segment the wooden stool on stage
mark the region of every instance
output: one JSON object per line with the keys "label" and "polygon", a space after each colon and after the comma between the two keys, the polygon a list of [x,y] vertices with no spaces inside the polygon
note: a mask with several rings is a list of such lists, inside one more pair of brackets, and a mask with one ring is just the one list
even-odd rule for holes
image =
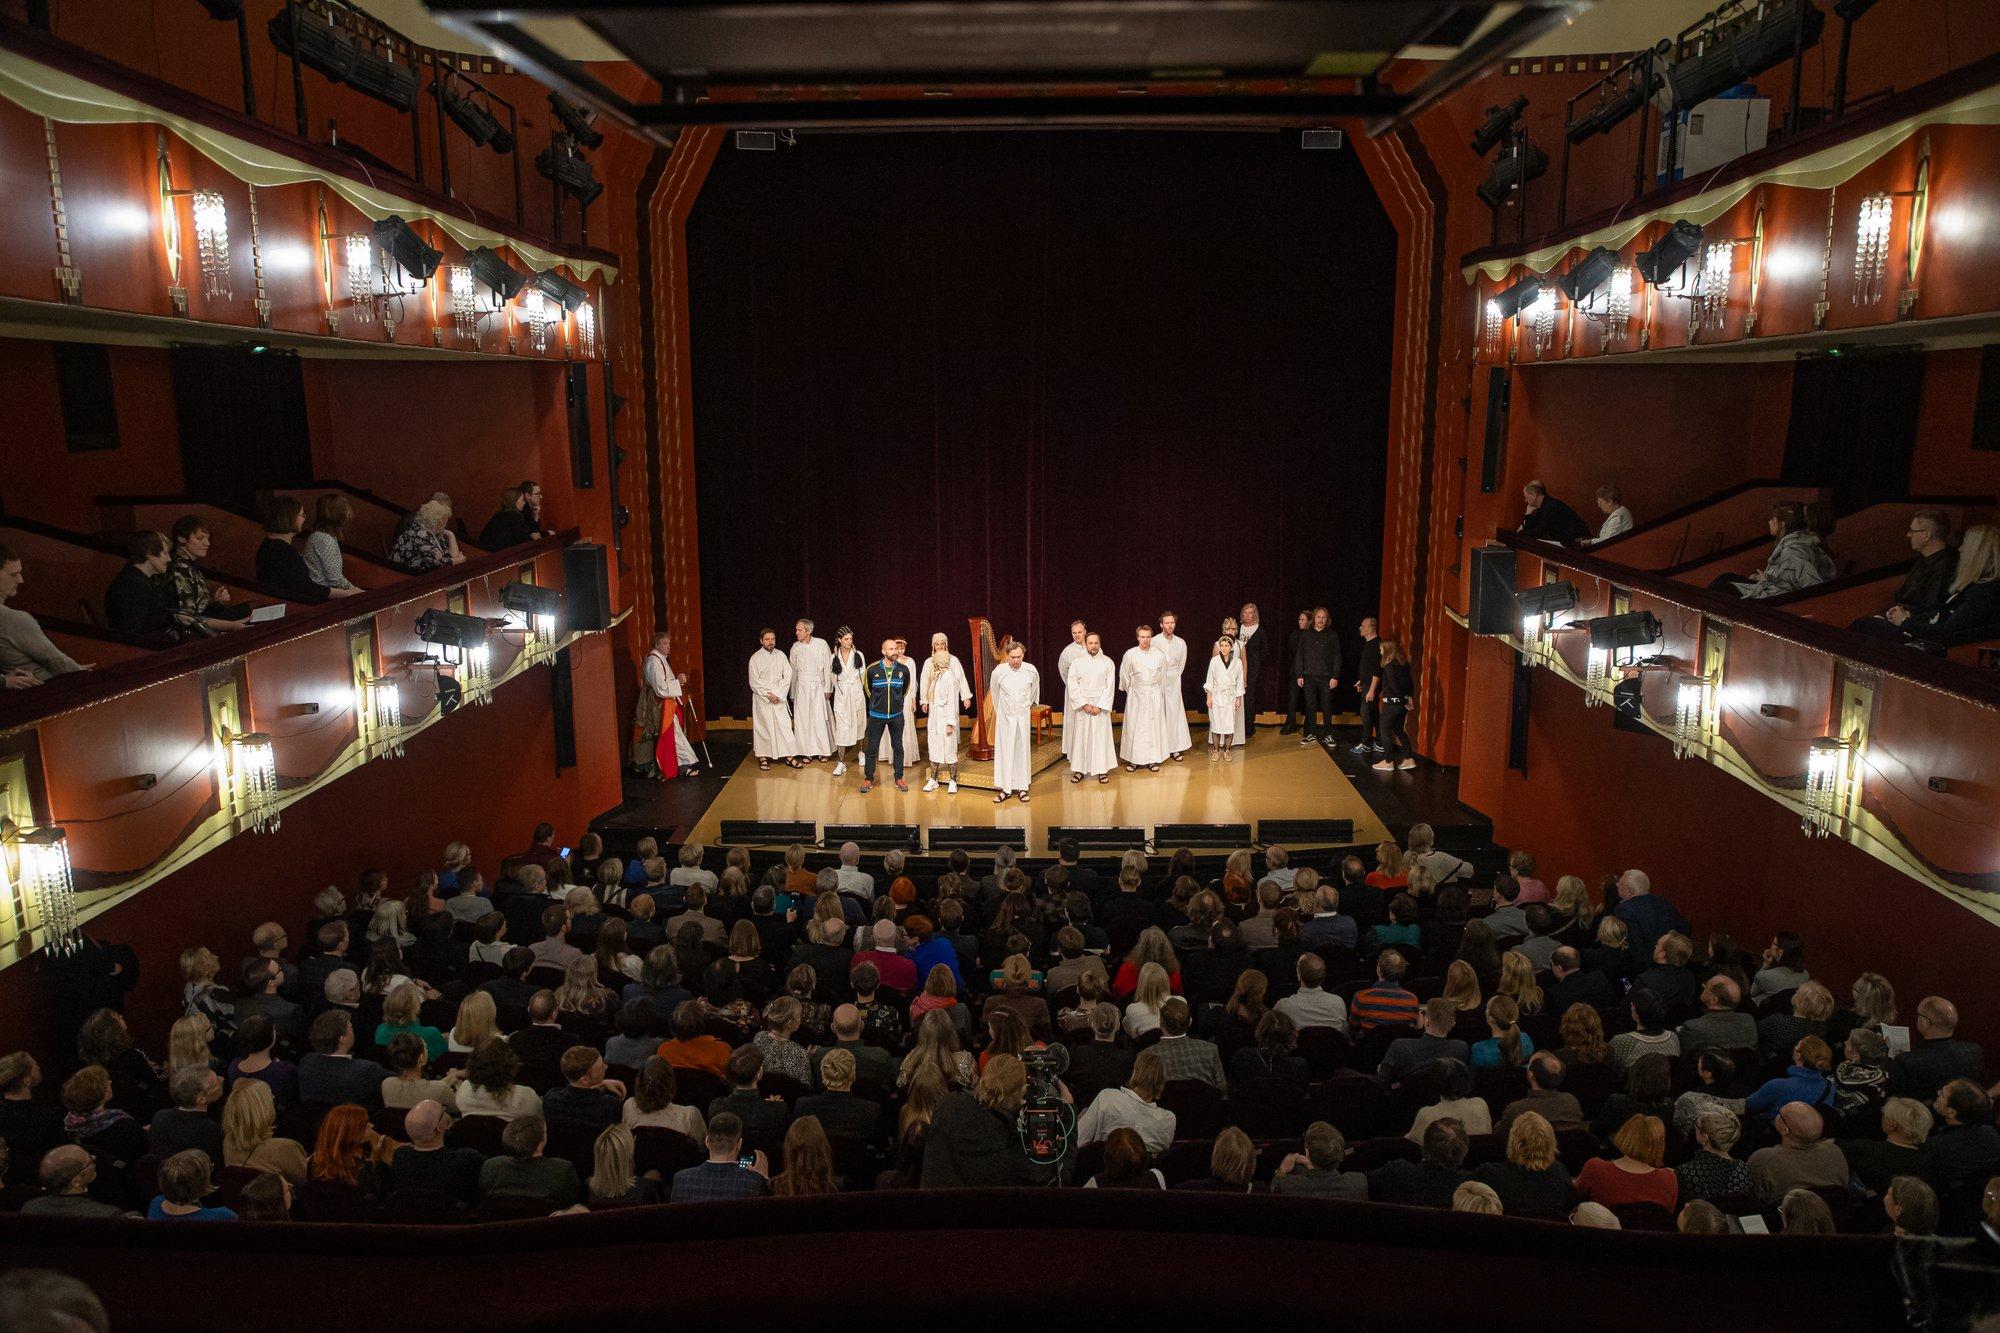
{"label": "wooden stool on stage", "polygon": [[1053,709],[1050,704],[1037,705],[1031,710],[1030,719],[1038,743],[1047,739],[1053,724]]}

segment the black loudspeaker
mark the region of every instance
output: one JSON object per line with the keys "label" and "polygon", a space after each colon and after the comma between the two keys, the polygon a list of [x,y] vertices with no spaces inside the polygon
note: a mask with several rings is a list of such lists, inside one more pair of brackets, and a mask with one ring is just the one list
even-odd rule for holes
{"label": "black loudspeaker", "polygon": [[577,765],[577,745],[574,712],[574,692],[569,648],[565,647],[556,654],[550,669],[551,702],[554,725],[555,761],[557,773]]}
{"label": "black loudspeaker", "polygon": [[1526,775],[1528,769],[1528,743],[1534,669],[1520,654],[1515,654],[1515,664],[1513,673],[1508,736],[1508,768]]}
{"label": "black loudspeaker", "polygon": [[1468,623],[1472,633],[1480,635],[1502,635],[1516,632],[1520,626],[1516,581],[1516,552],[1510,547],[1494,544],[1473,549],[1471,554],[1473,565]]}
{"label": "black loudspeaker", "polygon": [[1004,845],[1023,853],[1030,849],[1027,829],[1022,827],[933,826],[927,831],[927,847],[932,852],[959,850],[991,852]]}
{"label": "black loudspeaker", "polygon": [[1213,848],[1217,847],[1248,848],[1252,842],[1250,824],[1205,824],[1171,823],[1156,825],[1153,840],[1156,847]]}
{"label": "black loudspeaker", "polygon": [[850,841],[863,848],[900,848],[914,852],[921,851],[919,826],[912,824],[849,825],[828,824],[823,831],[824,843],[831,847]]}
{"label": "black loudspeaker", "polygon": [[1257,841],[1264,846],[1279,845],[1289,848],[1313,844],[1339,846],[1351,845],[1354,840],[1354,823],[1349,819],[1314,820],[1310,819],[1266,819],[1257,822]]}
{"label": "black loudspeaker", "polygon": [[1654,734],[1643,718],[1643,678],[1635,677],[1616,682],[1613,691],[1614,714],[1613,719],[1614,728],[1644,734]]}
{"label": "black loudspeaker", "polygon": [[812,821],[750,820],[723,819],[719,842],[726,844],[764,846],[787,846],[796,843],[809,847],[818,846],[817,825]]}
{"label": "black loudspeaker", "polygon": [[1053,852],[1063,840],[1074,840],[1081,849],[1145,850],[1146,832],[1143,827],[1124,826],[1112,827],[1052,826],[1047,831],[1047,846]]}
{"label": "black loudspeaker", "polygon": [[612,614],[608,584],[607,548],[598,543],[578,542],[564,549],[564,601],[567,629],[571,631],[600,631],[609,628]]}

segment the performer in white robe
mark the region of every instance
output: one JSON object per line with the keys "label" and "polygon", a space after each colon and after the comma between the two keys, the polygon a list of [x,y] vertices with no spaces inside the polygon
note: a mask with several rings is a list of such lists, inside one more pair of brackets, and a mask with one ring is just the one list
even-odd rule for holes
{"label": "performer in white robe", "polygon": [[1117,670],[1102,650],[1100,636],[1092,632],[1086,638],[1085,651],[1072,660],[1064,681],[1067,704],[1064,726],[1064,744],[1072,771],[1071,782],[1079,782],[1088,775],[1105,784],[1118,761],[1112,722],[1117,684]]}
{"label": "performer in white robe", "polygon": [[1079,619],[1071,622],[1070,631],[1073,640],[1062,649],[1057,664],[1057,678],[1064,691],[1062,752],[1067,758],[1071,753],[1070,737],[1070,721],[1076,707],[1067,685],[1070,669],[1076,660],[1085,655],[1085,643],[1087,632],[1085,622]]}
{"label": "performer in white robe", "polygon": [[[649,777],[692,776],[699,768],[698,758],[688,739],[684,716],[679,712],[686,676],[674,672],[670,660],[671,638],[663,633],[655,634],[652,649],[642,665],[642,685],[638,700],[636,721],[638,734],[633,753],[634,765]],[[674,773],[666,773],[664,734],[670,727],[673,733]],[[676,700],[672,719],[665,718],[667,700]]]}
{"label": "performer in white robe", "polygon": [[961,662],[948,651],[948,636],[938,632],[931,640],[932,654],[922,667],[919,676],[918,706],[927,715],[928,753],[931,769],[923,790],[927,792],[938,789],[940,771],[948,774],[948,793],[956,794],[958,786],[958,767],[961,735],[960,716],[961,705],[971,702],[973,697]]}
{"label": "performer in white robe", "polygon": [[856,763],[860,761],[867,723],[863,676],[867,662],[855,647],[852,630],[843,626],[838,633],[830,667],[833,682],[832,715],[832,736],[836,761],[834,776],[843,776],[847,769],[846,752],[850,747],[855,749]]}
{"label": "performer in white robe", "polygon": [[1191,734],[1187,719],[1182,683],[1182,678],[1188,664],[1188,648],[1185,640],[1177,636],[1177,617],[1172,613],[1165,613],[1160,620],[1160,634],[1154,639],[1153,648],[1164,655],[1166,665],[1162,686],[1167,728],[1166,747],[1173,761],[1180,762],[1185,751],[1191,747]]}
{"label": "performer in white robe", "polygon": [[994,701],[994,780],[999,792],[993,802],[1004,803],[1010,795],[1018,794],[1022,803],[1028,803],[1032,775],[1033,728],[1030,716],[1041,699],[1038,669],[1025,663],[1023,646],[1017,642],[1011,645],[1007,662],[996,668],[987,688]]}
{"label": "performer in white robe", "polygon": [[1217,641],[1214,654],[1210,659],[1205,682],[1209,719],[1209,746],[1211,758],[1232,757],[1239,724],[1242,700],[1245,693],[1243,663],[1236,653],[1234,639],[1225,636]]}
{"label": "performer in white robe", "polygon": [[749,665],[749,681],[752,692],[753,752],[761,769],[768,769],[772,760],[782,760],[798,768],[797,751],[787,701],[792,675],[788,658],[776,648],[776,631],[766,629],[760,634],[760,648],[752,655]]}
{"label": "performer in white robe", "polygon": [[[916,689],[912,688],[906,694],[904,700],[904,751],[907,762],[914,763],[923,752],[919,744],[919,733],[916,718]],[[893,758],[892,749],[889,737],[885,731],[878,745],[878,760],[885,761]],[[894,640],[902,660],[907,667],[911,665],[907,653],[907,641],[899,637]]]}
{"label": "performer in white robe", "polygon": [[1138,646],[1127,650],[1120,663],[1117,683],[1127,694],[1119,753],[1129,772],[1142,765],[1156,772],[1168,755],[1166,704],[1163,688],[1166,666],[1165,657],[1154,647],[1152,626],[1142,625],[1137,628]]}
{"label": "performer in white robe", "polygon": [[832,690],[831,651],[825,640],[813,636],[813,621],[801,618],[795,625],[795,642],[789,650],[789,663],[792,673],[790,696],[794,737],[798,753],[809,760],[825,758],[832,751],[830,697]]}

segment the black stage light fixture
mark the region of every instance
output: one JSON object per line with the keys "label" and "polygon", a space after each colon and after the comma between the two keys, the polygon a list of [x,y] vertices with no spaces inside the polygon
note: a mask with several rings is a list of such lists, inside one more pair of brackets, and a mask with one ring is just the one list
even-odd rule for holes
{"label": "black stage light fixture", "polygon": [[442,252],[433,248],[399,216],[392,215],[374,223],[374,237],[385,253],[394,260],[413,278],[421,282],[429,279],[443,259]]}
{"label": "black stage light fixture", "polygon": [[1643,280],[1658,287],[1671,280],[1700,250],[1703,233],[1700,225],[1683,220],[1675,222],[1668,232],[1652,247],[1638,256],[1635,263]]}
{"label": "black stage light fixture", "polygon": [[1545,173],[1549,164],[1548,154],[1531,143],[1524,143],[1519,151],[1496,159],[1485,181],[1477,189],[1478,196],[1489,208],[1498,209],[1509,194]]}
{"label": "black stage light fixture", "polygon": [[603,184],[595,179],[589,160],[576,151],[575,142],[566,135],[558,135],[535,159],[536,170],[544,177],[570,191],[586,209],[603,191]]}
{"label": "black stage light fixture", "polygon": [[482,246],[468,253],[467,263],[475,280],[487,286],[494,294],[497,302],[503,303],[518,294],[527,281],[526,276],[513,268],[491,248]]}
{"label": "black stage light fixture", "polygon": [[435,646],[463,651],[485,646],[488,635],[488,622],[483,618],[432,608],[424,612],[417,620],[415,630],[420,639]]}
{"label": "black stage light fixture", "polygon": [[417,71],[379,54],[368,45],[358,45],[354,65],[346,80],[349,86],[402,112],[409,112],[415,104],[419,82]]}
{"label": "black stage light fixture", "polygon": [[558,274],[552,268],[535,273],[529,280],[529,286],[540,291],[547,297],[560,303],[565,311],[573,312],[584,302],[588,294],[586,290]]}
{"label": "black stage light fixture", "polygon": [[[431,92],[439,101],[446,115],[463,130],[476,147],[492,146],[497,136],[505,136],[506,132],[495,117],[484,107],[464,96],[448,85],[440,82],[431,84]],[[505,146],[495,150],[503,153],[509,150]]]}
{"label": "black stage light fixture", "polygon": [[1538,585],[1520,590],[1517,596],[1517,606],[1523,618],[1548,615],[1575,608],[1579,599],[1579,590],[1575,583],[1566,580]]}
{"label": "black stage light fixture", "polygon": [[1618,265],[1619,253],[1600,245],[1594,248],[1558,280],[1558,285],[1573,305],[1579,305],[1610,281]]}
{"label": "black stage light fixture", "polygon": [[1521,96],[1503,106],[1488,107],[1483,123],[1475,130],[1470,146],[1476,154],[1483,157],[1505,139],[1526,109],[1527,97]]}
{"label": "black stage light fixture", "polygon": [[1498,316],[1502,321],[1514,318],[1520,310],[1530,305],[1539,298],[1545,284],[1541,276],[1531,274],[1491,298],[1491,304],[1496,308]]}
{"label": "black stage light fixture", "polygon": [[1816,46],[1824,28],[1824,14],[1812,0],[1783,0],[1762,7],[1762,17],[1711,39],[1702,52],[1665,68],[1657,93],[1668,111],[1684,110],[1719,95],[1791,58],[1795,47],[1802,51]]}
{"label": "black stage light fixture", "polygon": [[1636,611],[1595,618],[1589,622],[1592,648],[1614,651],[1643,647],[1659,641],[1662,635],[1662,626],[1658,618],[1651,611]]}
{"label": "black stage light fixture", "polygon": [[556,616],[561,608],[561,594],[559,589],[515,581],[502,587],[500,598],[502,607],[525,617]]}
{"label": "black stage light fixture", "polygon": [[1659,76],[1655,74],[1643,82],[1635,78],[1618,92],[1607,97],[1581,119],[1569,124],[1565,136],[1572,145],[1577,145],[1598,134],[1606,133],[1638,111],[1660,82]]}
{"label": "black stage light fixture", "polygon": [[586,149],[594,151],[603,144],[603,133],[594,128],[595,113],[566,99],[557,93],[551,92],[548,96],[549,105],[570,135]]}
{"label": "black stage light fixture", "polygon": [[283,55],[296,57],[302,64],[336,83],[346,82],[360,54],[358,47],[335,30],[330,23],[312,19],[302,6],[282,8],[268,23],[267,32],[274,47]]}

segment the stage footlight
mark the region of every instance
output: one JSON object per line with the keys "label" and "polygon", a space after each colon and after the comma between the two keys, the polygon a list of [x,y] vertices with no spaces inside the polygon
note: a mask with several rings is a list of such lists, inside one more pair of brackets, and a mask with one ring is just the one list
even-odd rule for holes
{"label": "stage footlight", "polygon": [[1509,194],[1545,173],[1549,164],[1548,154],[1531,143],[1524,143],[1519,152],[1509,154],[1495,160],[1486,180],[1477,188],[1478,197],[1491,208],[1498,209]]}
{"label": "stage footlight", "polygon": [[1600,246],[1593,249],[1558,280],[1558,284],[1573,305],[1580,305],[1612,279],[1619,263],[1619,253],[1606,247]]}
{"label": "stage footlight", "polygon": [[1572,609],[1579,603],[1579,590],[1575,583],[1566,580],[1533,586],[1522,590],[1517,594],[1517,607],[1522,617],[1545,616]]}
{"label": "stage footlight", "polygon": [[565,310],[573,312],[584,302],[588,294],[585,289],[563,277],[552,269],[536,272],[528,281],[528,286],[562,305]]}
{"label": "stage footlight", "polygon": [[552,91],[548,96],[549,105],[570,135],[586,149],[594,151],[602,145],[604,135],[594,127],[595,113],[567,99]]}
{"label": "stage footlight", "polygon": [[1533,304],[1540,296],[1544,286],[1544,279],[1538,275],[1530,275],[1495,295],[1489,303],[1502,321],[1514,318],[1522,309]]}
{"label": "stage footlight", "polygon": [[1651,248],[1638,256],[1635,262],[1642,280],[1659,287],[1672,280],[1699,251],[1704,231],[1700,225],[1683,220],[1675,222],[1670,230]]}
{"label": "stage footlight", "polygon": [[1472,136],[1471,149],[1482,158],[1507,137],[1525,111],[1528,99],[1523,95],[1504,105],[1487,108],[1485,119]]}
{"label": "stage footlight", "polygon": [[1612,651],[1631,649],[1650,645],[1659,641],[1662,635],[1662,627],[1659,618],[1649,611],[1635,611],[1617,615],[1595,618],[1589,622],[1592,647]]}
{"label": "stage footlight", "polygon": [[1703,52],[1665,67],[1656,93],[1666,111],[1683,111],[1719,95],[1792,58],[1795,47],[1802,52],[1817,45],[1824,27],[1824,14],[1812,0],[1783,0],[1763,7],[1761,18],[1710,38]]}
{"label": "stage footlight", "polygon": [[386,254],[400,265],[413,278],[420,282],[429,280],[443,259],[442,252],[433,248],[399,216],[392,215],[373,224],[376,241]]}

